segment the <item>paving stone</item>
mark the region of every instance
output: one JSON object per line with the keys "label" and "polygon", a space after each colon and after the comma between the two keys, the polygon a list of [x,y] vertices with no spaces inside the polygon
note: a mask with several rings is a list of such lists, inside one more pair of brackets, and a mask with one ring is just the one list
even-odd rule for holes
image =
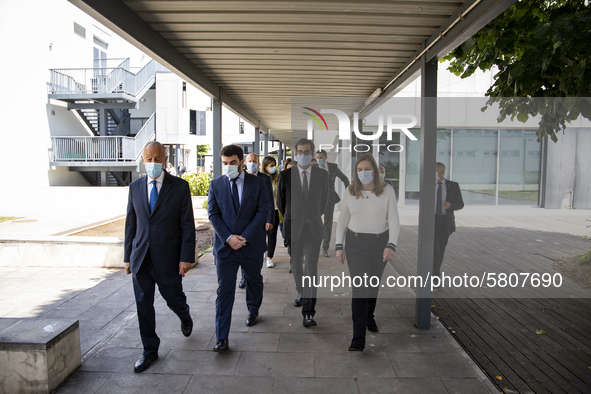
{"label": "paving stone", "polygon": [[[361,394],[391,394],[395,393],[414,394],[448,394],[448,392],[440,379],[424,378],[406,378],[384,379],[367,379],[363,378],[358,380],[359,389]],[[483,393],[480,391],[476,391],[471,394]]]}
{"label": "paving stone", "polygon": [[366,350],[371,349],[372,351],[388,353],[420,353],[421,349],[411,334],[406,333],[392,334],[379,333],[375,334],[368,332],[366,334]]}
{"label": "paving stone", "polygon": [[278,394],[287,393],[311,393],[334,394],[355,394],[359,393],[356,380],[352,378],[341,378],[337,379],[325,378],[276,378],[274,383],[273,392]]}
{"label": "paving stone", "polygon": [[394,369],[399,377],[475,377],[475,372],[468,365],[462,356],[456,353],[448,353],[414,354],[410,353],[408,354],[390,354]]}
{"label": "paving stone", "polygon": [[282,333],[279,344],[279,352],[340,352],[348,350],[349,343],[345,334],[313,334],[315,335],[292,333]]}
{"label": "paving stone", "polygon": [[159,394],[182,393],[187,386],[191,378],[191,375],[185,375],[177,374],[169,375],[137,373],[121,373],[114,374],[97,390],[96,394],[109,394],[113,393],[122,394]]}
{"label": "paving stone", "polygon": [[93,394],[110,378],[112,374],[107,372],[94,372],[76,371],[63,383],[58,388],[56,391],[57,394],[78,394],[82,393],[89,394]]}
{"label": "paving stone", "polygon": [[346,347],[342,353],[315,353],[315,369],[317,377],[346,377],[363,378],[372,377],[376,378],[387,377],[395,377],[396,375],[387,355],[383,353],[374,352],[366,348],[365,352],[349,352]]}
{"label": "paving stone", "polygon": [[480,393],[484,393],[488,391],[483,383],[477,379],[473,378],[442,378],[441,380],[447,389],[449,393],[456,394],[465,394]]}
{"label": "paving stone", "polygon": [[[107,347],[102,349],[95,355],[82,364],[79,370],[83,371],[106,372],[112,372],[123,373],[132,372],[136,361],[142,356],[142,349],[119,348]],[[166,355],[166,353],[160,352],[159,353],[160,358],[153,363],[144,373],[153,373]]]}
{"label": "paving stone", "polygon": [[314,377],[314,355],[310,353],[292,353],[244,352],[240,358],[235,374],[237,376],[255,376],[278,377]]}
{"label": "paving stone", "polygon": [[267,394],[273,392],[273,378],[257,377],[215,376],[215,378],[204,376],[194,375],[185,390],[186,394],[195,393],[228,394],[228,393],[245,394]]}
{"label": "paving stone", "polygon": [[[230,333],[229,340],[230,348],[234,351],[238,352],[243,351],[266,352],[275,352],[278,348],[280,340],[280,333],[256,333],[252,332],[246,333],[236,333]],[[207,346],[207,349],[213,349],[217,341],[217,339],[214,334]]]}
{"label": "paving stone", "polygon": [[452,345],[443,334],[430,333],[428,334],[418,334],[413,336],[414,339],[418,344],[420,348],[423,353],[457,353],[456,349]]}
{"label": "paving stone", "polygon": [[241,353],[230,351],[222,353],[217,353],[210,350],[200,351],[171,350],[154,371],[159,374],[186,374],[216,376],[219,375],[233,375],[239,360]]}

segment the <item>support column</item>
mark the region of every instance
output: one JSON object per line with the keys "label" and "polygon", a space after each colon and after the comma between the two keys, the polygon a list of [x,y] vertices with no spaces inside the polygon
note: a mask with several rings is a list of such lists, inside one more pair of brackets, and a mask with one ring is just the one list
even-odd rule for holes
{"label": "support column", "polygon": [[254,147],[253,151],[255,154],[260,155],[260,130],[258,126],[256,128],[255,126],[254,137]]}
{"label": "support column", "polygon": [[[421,120],[420,153],[421,157],[420,174],[419,221],[417,274],[425,281],[433,271],[435,215],[435,189],[436,183],[433,175],[436,169],[437,119],[437,59],[426,63],[424,55],[421,59]],[[415,327],[423,329],[430,329],[431,307],[431,299],[432,295],[430,283],[424,283],[425,287],[417,287],[415,317]]]}
{"label": "support column", "polygon": [[264,157],[268,156],[268,138],[269,134],[267,133],[268,134],[264,134],[263,149],[263,153]]}
{"label": "support column", "polygon": [[221,101],[212,98],[213,126],[213,158],[212,156],[213,164],[213,174],[214,178],[221,175],[221,159],[219,153],[222,147],[222,105]]}
{"label": "support column", "polygon": [[281,142],[279,142],[278,155],[278,165],[280,164],[283,159],[284,161],[283,154],[283,143]]}
{"label": "support column", "polygon": [[[107,110],[103,108],[99,108],[99,136],[107,136],[108,134],[108,129]],[[100,178],[101,186],[107,186],[107,172],[105,171],[101,171],[100,174]]]}

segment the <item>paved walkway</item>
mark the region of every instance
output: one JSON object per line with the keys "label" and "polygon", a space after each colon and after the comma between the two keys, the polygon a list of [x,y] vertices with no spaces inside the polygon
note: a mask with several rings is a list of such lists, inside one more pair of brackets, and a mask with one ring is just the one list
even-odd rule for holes
{"label": "paved walkway", "polygon": [[[179,322],[158,295],[156,300],[157,330],[161,337],[160,359],[143,374],[133,374],[133,363],[142,355],[131,280],[122,270],[71,268],[0,268],[0,317],[48,317],[80,320],[83,365],[58,389],[57,393],[198,392],[306,392],[317,389],[325,393],[405,392],[412,393],[472,393],[495,392],[491,383],[435,317],[430,330],[419,330],[413,327],[414,293],[407,289],[384,289],[376,311],[376,317],[381,333],[369,334],[365,353],[353,353],[346,351],[351,338],[350,299],[346,289],[341,289],[339,296],[325,292],[318,302],[317,327],[308,330],[302,326],[300,310],[292,305],[295,294],[292,277],[288,272],[288,258],[283,247],[278,247],[275,269],[263,268],[265,291],[259,324],[249,328],[244,325],[247,315],[243,290],[237,290],[230,341],[231,351],[224,354],[213,353],[216,276],[211,256],[206,256],[185,278],[184,285],[195,323],[193,334],[188,339],[181,335]],[[532,208],[506,208],[469,207],[458,213],[459,232],[450,239],[446,263],[481,260],[483,248],[495,248],[488,238],[478,238],[477,244],[462,242],[464,236],[480,231],[503,234],[507,256],[521,257],[537,253],[544,249],[568,255],[585,249],[578,236],[588,233],[584,221],[589,212],[573,211],[550,211]],[[412,273],[416,259],[416,227],[418,210],[414,207],[401,208],[401,236],[395,264],[388,266],[384,276]],[[81,221],[76,210],[63,210],[59,219],[39,207],[36,214],[46,223],[37,231],[47,236],[52,228],[67,230]],[[320,274],[339,274],[343,269],[334,258],[320,257]],[[544,242],[515,243],[523,239],[506,234],[509,228],[524,230],[520,234],[531,234]],[[13,230],[0,223],[0,234],[27,235],[27,229],[11,224]],[[563,238],[554,237],[559,233],[566,234],[575,247],[560,244]],[[553,241],[561,246],[550,248],[543,245]],[[35,220],[35,215],[23,211],[23,215]],[[34,222],[22,223],[34,229]],[[118,214],[120,207],[108,212]],[[196,215],[204,215],[196,206]]]}

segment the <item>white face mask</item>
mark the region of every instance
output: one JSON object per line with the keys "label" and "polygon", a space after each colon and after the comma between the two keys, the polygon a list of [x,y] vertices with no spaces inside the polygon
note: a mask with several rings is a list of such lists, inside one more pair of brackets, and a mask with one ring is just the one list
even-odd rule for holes
{"label": "white face mask", "polygon": [[385,173],[380,173],[380,179],[383,180],[385,179]]}
{"label": "white face mask", "polygon": [[222,168],[222,173],[227,176],[231,179],[235,179],[239,175],[238,166],[236,165],[223,165]]}
{"label": "white face mask", "polygon": [[258,164],[254,162],[249,162],[248,164],[247,162],[247,167],[248,171],[252,174],[258,171]]}
{"label": "white face mask", "polygon": [[358,170],[357,175],[360,181],[363,185],[367,185],[371,183],[373,180],[373,171],[359,171]]}
{"label": "white face mask", "polygon": [[440,177],[438,173],[436,171],[436,181],[439,181]]}

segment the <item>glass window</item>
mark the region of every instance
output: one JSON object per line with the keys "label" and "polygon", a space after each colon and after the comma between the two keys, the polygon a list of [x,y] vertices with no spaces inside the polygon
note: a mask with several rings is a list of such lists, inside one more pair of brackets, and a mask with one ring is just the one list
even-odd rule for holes
{"label": "glass window", "polygon": [[511,130],[501,129],[500,134],[499,189],[499,205],[517,205],[521,204],[528,205],[537,205],[539,189],[540,159],[541,144],[537,140],[537,135],[535,130]]}
{"label": "glass window", "polygon": [[488,205],[496,205],[496,170],[497,164],[498,130],[476,129],[454,129],[453,140],[453,171],[451,179],[459,183],[465,204]]}

